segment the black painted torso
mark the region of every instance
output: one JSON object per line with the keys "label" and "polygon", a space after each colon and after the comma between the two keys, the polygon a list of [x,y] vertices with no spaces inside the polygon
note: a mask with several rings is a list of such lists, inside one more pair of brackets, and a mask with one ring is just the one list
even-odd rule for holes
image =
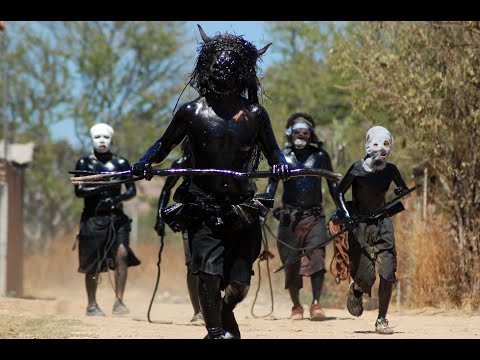
{"label": "black painted torso", "polygon": [[[94,214],[98,204],[103,199],[111,197],[117,197],[121,196],[122,200],[128,200],[136,195],[136,190],[134,182],[130,183],[126,183],[126,192],[122,194],[121,191],[121,184],[109,186],[81,185],[75,185],[75,196],[84,198],[84,207],[87,212],[91,214]],[[96,152],[88,156],[80,158],[76,165],[76,170],[84,170],[98,172],[130,170],[130,163],[124,158],[111,153],[100,154]],[[117,208],[122,208],[122,204],[120,203]]]}
{"label": "black painted torso", "polygon": [[[299,177],[293,177],[283,183],[284,189],[282,197],[282,203],[294,207],[309,208],[317,206],[322,206],[323,199],[322,194],[322,177],[312,176],[303,176]],[[286,147],[282,151],[288,163],[292,169],[324,169],[333,171],[329,155],[325,150],[310,146],[303,150],[295,150],[291,147]],[[266,191],[273,196],[276,191],[277,184],[274,180],[270,180]],[[335,193],[336,185],[335,181],[327,180],[330,192],[333,200]]]}
{"label": "black painted torso", "polygon": [[[254,146],[259,145],[270,165],[286,162],[276,142],[268,115],[264,108],[257,104],[251,104],[244,98],[239,96],[217,99],[206,96],[185,104],[178,110],[164,134],[147,152],[140,161],[161,162],[166,157],[173,147],[178,145],[187,135],[191,146],[191,161],[193,168],[202,169],[223,169],[244,172],[252,171],[252,162]],[[226,195],[237,196],[250,192],[256,192],[255,182],[251,179],[241,179],[230,176],[207,175],[192,177],[191,182],[207,193],[214,194],[218,201],[222,201]]]}

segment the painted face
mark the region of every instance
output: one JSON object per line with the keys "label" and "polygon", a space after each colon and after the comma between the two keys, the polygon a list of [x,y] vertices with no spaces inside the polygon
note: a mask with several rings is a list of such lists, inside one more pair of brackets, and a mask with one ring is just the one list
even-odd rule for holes
{"label": "painted face", "polygon": [[392,147],[392,137],[390,133],[386,128],[379,126],[374,126],[367,132],[366,139],[365,149],[368,157],[364,162],[364,168],[368,171],[373,171],[382,170],[386,165],[389,154],[390,155]]}
{"label": "painted face", "polygon": [[309,129],[305,128],[300,128],[292,131],[292,143],[296,149],[303,149],[308,145],[310,144],[311,140],[311,132]]}
{"label": "painted face", "polygon": [[219,94],[225,94],[233,92],[236,89],[240,71],[240,57],[235,53],[228,50],[224,50],[217,53],[213,62],[210,68],[210,75],[209,82],[211,90]]}
{"label": "painted face", "polygon": [[299,121],[292,126],[286,129],[286,135],[291,137],[291,142],[296,149],[303,149],[311,143],[312,133],[312,128],[310,124],[305,122]]}
{"label": "painted face", "polygon": [[99,153],[107,153],[110,149],[113,133],[113,129],[109,125],[101,123],[93,126],[90,130],[92,141],[93,148]]}

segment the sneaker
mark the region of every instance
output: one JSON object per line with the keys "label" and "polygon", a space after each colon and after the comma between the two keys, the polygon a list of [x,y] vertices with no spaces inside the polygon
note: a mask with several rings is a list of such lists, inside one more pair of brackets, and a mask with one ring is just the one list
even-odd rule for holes
{"label": "sneaker", "polygon": [[87,308],[86,311],[86,315],[89,316],[105,316],[104,312],[101,310],[97,304],[95,304]]}
{"label": "sneaker", "polygon": [[376,320],[375,327],[375,332],[378,334],[393,334],[394,332],[392,328],[388,326],[388,320],[385,318],[380,318]]}
{"label": "sneaker", "polygon": [[113,306],[112,313],[114,315],[124,315],[129,313],[130,311],[123,302],[119,299],[117,299]]}
{"label": "sneaker", "polygon": [[314,321],[319,320],[321,320],[325,318],[325,313],[324,311],[318,302],[316,302],[312,304],[310,308],[310,320]]}
{"label": "sneaker", "polygon": [[208,333],[207,334],[204,338],[205,339],[234,339],[235,337],[227,331],[224,330],[220,328],[207,329]]}
{"label": "sneaker", "polygon": [[298,305],[300,306],[296,306],[292,307],[292,312],[290,318],[290,319],[295,320],[302,320],[303,318],[304,310],[302,305]]}
{"label": "sneaker", "polygon": [[362,304],[363,298],[363,293],[358,297],[355,293],[354,289],[353,288],[354,283],[352,280],[349,287],[349,291],[347,299],[347,308],[350,314],[358,317],[362,315],[363,311],[363,302]]}
{"label": "sneaker", "polygon": [[201,312],[199,312],[193,316],[190,322],[193,325],[205,326],[205,322],[203,316]]}

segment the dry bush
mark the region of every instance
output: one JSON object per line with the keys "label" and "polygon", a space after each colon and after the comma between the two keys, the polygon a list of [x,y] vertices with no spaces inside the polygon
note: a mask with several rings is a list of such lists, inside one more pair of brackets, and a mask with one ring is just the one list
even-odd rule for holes
{"label": "dry bush", "polygon": [[458,250],[457,250],[449,232],[448,219],[441,214],[434,214],[434,207],[429,207],[430,214],[428,214],[426,219],[422,219],[422,210],[420,205],[421,195],[415,193],[410,200],[405,201],[406,211],[398,215],[395,220],[396,238],[398,261],[398,269],[397,273],[398,281],[396,288],[401,290],[400,301],[403,305],[411,307],[422,307],[426,306],[452,308],[460,306],[462,297],[460,291]]}
{"label": "dry bush", "polygon": [[[48,255],[26,253],[24,264],[24,296],[43,297],[51,297],[60,292],[67,293],[73,289],[84,288],[84,275],[78,272],[78,248],[72,251],[75,236],[75,232],[67,235],[60,235],[54,239]],[[186,269],[183,250],[181,243],[181,236],[174,234],[166,242],[162,253],[159,292],[167,292],[184,297],[187,293],[186,284]],[[137,244],[129,244],[142,263],[138,266],[129,268],[126,292],[132,289],[138,289],[153,293],[157,274],[157,266],[160,240]],[[100,286],[110,287],[109,282],[113,280],[113,271],[102,273]]]}

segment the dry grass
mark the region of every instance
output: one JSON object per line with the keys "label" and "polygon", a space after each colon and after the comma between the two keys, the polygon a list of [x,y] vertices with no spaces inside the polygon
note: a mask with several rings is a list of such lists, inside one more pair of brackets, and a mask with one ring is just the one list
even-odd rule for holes
{"label": "dry grass", "polygon": [[[67,236],[59,236],[53,242],[48,256],[37,254],[26,254],[24,266],[24,293],[26,297],[34,297],[51,296],[52,289],[66,293],[73,288],[84,287],[84,275],[78,272],[78,249],[72,250],[74,239],[74,234]],[[160,291],[183,296],[187,294],[185,282],[186,270],[184,263],[184,256],[180,238],[175,234],[173,239],[165,243],[161,263]],[[127,290],[134,288],[140,288],[153,293],[157,272],[158,253],[160,248],[160,240],[146,244],[130,244],[133,250],[142,263],[138,266],[129,268],[127,284]],[[101,273],[102,281],[106,284],[113,280],[113,272]]]}
{"label": "dry grass", "polygon": [[[450,236],[446,218],[440,214],[429,214],[426,219],[422,219],[420,203],[421,197],[417,193],[405,202],[407,210],[397,216],[395,220],[396,240],[398,255],[398,280],[397,289],[401,288],[401,303],[410,307],[431,307],[456,308],[461,305],[458,266],[458,253]],[[432,208],[428,209],[433,212]]]}

